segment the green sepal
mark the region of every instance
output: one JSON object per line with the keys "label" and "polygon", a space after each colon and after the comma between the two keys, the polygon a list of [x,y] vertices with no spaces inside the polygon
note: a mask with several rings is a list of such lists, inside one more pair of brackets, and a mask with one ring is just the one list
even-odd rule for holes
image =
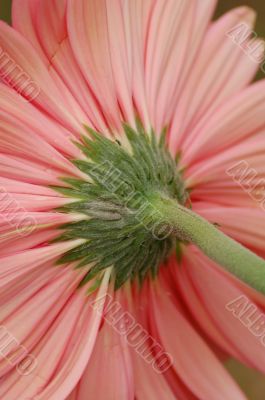
{"label": "green sepal", "polygon": [[82,281],[81,286],[100,275],[106,268],[113,267],[112,275],[115,280],[115,289],[119,288],[128,280],[138,280],[141,284],[148,274],[154,278],[158,275],[159,266],[165,261],[172,250],[172,236],[161,240],[152,234],[152,227],[157,222],[150,201],[154,196],[162,194],[174,199],[181,204],[185,203],[187,196],[181,176],[166,146],[166,128],[157,136],[153,130],[147,133],[138,119],[135,130],[126,124],[122,125],[131,149],[124,148],[118,140],[110,140],[92,129],[86,127],[88,135],[83,135],[80,141],[74,144],[85,154],[86,159],[73,160],[73,164],[88,177],[87,181],[75,178],[68,177],[60,179],[66,186],[53,186],[52,189],[74,200],[56,210],[65,213],[77,213],[84,216],[83,220],[76,222],[64,224],[59,228],[64,232],[54,241],[64,241],[76,239],[84,239],[86,243],[65,253],[57,263],[59,265],[69,263],[74,263],[76,268],[90,268]]}

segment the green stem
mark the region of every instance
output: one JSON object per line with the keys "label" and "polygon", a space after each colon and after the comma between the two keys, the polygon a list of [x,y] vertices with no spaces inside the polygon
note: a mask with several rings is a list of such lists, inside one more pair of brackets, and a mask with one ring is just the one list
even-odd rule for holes
{"label": "green stem", "polygon": [[244,282],[265,295],[265,260],[255,254],[234,240],[223,233],[212,224],[190,210],[184,207],[172,200],[156,198],[152,200],[152,204],[160,214],[165,222],[173,227],[175,233],[180,239],[185,240],[194,244],[201,249],[204,254]]}

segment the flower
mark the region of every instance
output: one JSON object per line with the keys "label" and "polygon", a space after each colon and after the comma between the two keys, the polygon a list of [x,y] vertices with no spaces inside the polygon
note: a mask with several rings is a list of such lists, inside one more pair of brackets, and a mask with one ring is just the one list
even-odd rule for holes
{"label": "flower", "polygon": [[[265,146],[264,81],[249,85],[259,66],[226,34],[240,23],[253,27],[254,12],[246,7],[237,8],[210,24],[216,0],[157,0],[13,0],[13,27],[0,23],[0,114],[1,218],[0,331],[0,399],[83,400],[88,398],[100,400],[166,399],[241,400],[246,398],[223,367],[222,360],[229,355],[265,373],[265,352],[261,339],[262,323],[257,327],[255,336],[236,316],[244,312],[246,326],[253,322],[253,308],[261,313],[265,305],[264,297],[213,262],[195,246],[186,242],[177,222],[169,237],[153,237],[142,221],[150,223],[150,203],[158,204],[154,194],[160,192],[175,200],[181,210],[191,204],[194,211],[260,256],[264,258],[264,211],[226,171],[243,160],[256,170],[255,183],[262,189]],[[101,183],[113,184],[112,165],[127,186],[110,191]],[[130,212],[143,206],[143,193],[149,195],[146,214],[138,219]],[[129,187],[137,188],[137,203],[125,197]],[[152,214],[151,229],[158,221],[157,215]],[[166,145],[160,132],[165,128]],[[172,250],[176,243],[178,251]]]}

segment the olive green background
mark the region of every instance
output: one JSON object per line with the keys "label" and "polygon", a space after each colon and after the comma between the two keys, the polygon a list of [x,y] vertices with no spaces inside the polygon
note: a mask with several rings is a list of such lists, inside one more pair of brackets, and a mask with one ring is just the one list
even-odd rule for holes
{"label": "olive green background", "polygon": [[[265,377],[253,370],[247,368],[233,360],[231,360],[226,363],[227,367],[241,386],[247,395],[249,400],[265,400]],[[248,5],[257,10],[258,14],[256,29],[256,31],[260,36],[265,37],[265,0],[246,0],[242,1],[238,0],[220,0],[216,13],[216,17],[221,14],[230,9],[237,6]],[[10,22],[10,18],[11,0],[0,0],[0,18]],[[264,75],[261,71],[258,75],[258,79],[264,78]]]}

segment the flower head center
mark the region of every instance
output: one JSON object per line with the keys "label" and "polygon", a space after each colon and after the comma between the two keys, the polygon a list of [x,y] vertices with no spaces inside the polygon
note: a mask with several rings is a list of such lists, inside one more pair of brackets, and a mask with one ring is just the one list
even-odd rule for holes
{"label": "flower head center", "polygon": [[181,174],[166,147],[163,134],[159,141],[153,131],[148,135],[138,123],[138,129],[134,130],[126,125],[124,129],[129,146],[124,147],[116,140],[111,141],[95,131],[88,129],[89,137],[83,137],[83,143],[78,145],[88,160],[77,160],[73,163],[84,173],[88,176],[88,181],[69,179],[63,179],[69,186],[56,189],[76,199],[63,208],[63,212],[77,212],[84,215],[84,219],[79,222],[66,225],[62,227],[65,231],[59,240],[68,240],[76,238],[80,238],[85,240],[84,244],[68,252],[61,258],[60,263],[77,262],[77,267],[83,267],[89,269],[82,283],[84,283],[102,273],[105,268],[113,267],[113,276],[115,280],[115,287],[119,288],[126,280],[138,278],[141,282],[149,272],[155,277],[159,266],[170,253],[175,240],[169,225],[165,224],[158,212],[152,205],[152,199],[158,196],[163,196],[177,200],[181,204],[185,204],[187,196]]}

